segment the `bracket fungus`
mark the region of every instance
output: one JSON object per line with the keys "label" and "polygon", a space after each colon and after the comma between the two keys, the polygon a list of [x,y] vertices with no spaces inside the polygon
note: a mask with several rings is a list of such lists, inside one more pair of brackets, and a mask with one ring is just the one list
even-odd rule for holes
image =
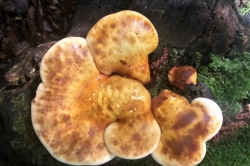
{"label": "bracket fungus", "polygon": [[106,16],[97,22],[93,27],[88,33],[86,39],[95,62],[97,67],[99,71],[107,75],[114,73],[127,77],[135,79],[139,81],[144,84],[148,83],[150,80],[150,76],[148,60],[148,55],[155,50],[158,44],[158,35],[152,23],[144,16],[139,13],[132,11],[126,10],[117,13]]}
{"label": "bracket fungus", "polygon": [[[157,146],[159,142],[161,133],[160,128],[151,111],[151,98],[149,93],[141,82],[147,82],[149,78],[144,79],[144,74],[149,74],[146,69],[139,72],[144,72],[141,77],[132,74],[130,78],[138,78],[139,81],[123,77],[117,75],[109,76],[102,74],[97,68],[89,48],[96,43],[87,43],[85,39],[80,37],[69,37],[59,41],[51,47],[43,57],[40,68],[40,74],[42,82],[37,88],[36,95],[31,104],[31,114],[33,127],[39,139],[52,156],[61,162],[74,165],[99,165],[107,162],[115,156],[127,159],[137,159],[149,155]],[[130,69],[136,70],[137,66],[132,56],[133,62]],[[147,24],[143,18],[140,23],[139,19],[133,23],[140,24]],[[122,65],[120,69],[128,72],[126,65]],[[146,58],[141,58],[144,59],[143,65],[148,66]],[[127,46],[126,44],[118,49],[122,49]],[[117,55],[109,55],[113,58]],[[106,60],[100,63],[108,63]],[[131,68],[134,64],[136,68]],[[110,52],[104,52],[106,55]],[[139,30],[139,33],[144,33]],[[148,33],[152,32],[149,29]],[[122,59],[127,61],[129,59]],[[138,36],[143,37],[143,35]]]}
{"label": "bracket fungus", "polygon": [[52,46],[43,57],[40,68],[40,74],[42,82],[38,87],[35,98],[32,100],[31,107],[31,114],[33,127],[39,139],[53,157],[60,161],[65,163],[78,165],[83,164],[100,164],[113,158],[113,156],[106,147],[102,137],[106,126],[102,125],[103,122],[99,124],[95,124],[94,120],[87,120],[90,118],[92,109],[88,108],[93,104],[90,100],[93,93],[97,86],[107,79],[107,76],[102,76],[96,68],[86,43],[85,39],[78,37],[64,38]]}
{"label": "bracket fungus", "polygon": [[205,143],[210,139],[218,132],[221,127],[223,118],[222,113],[218,105],[213,101],[209,99],[203,98],[197,98],[192,101],[191,104],[183,97],[178,95],[171,91],[167,90],[163,90],[159,95],[152,100],[152,110],[155,117],[161,128],[161,137],[160,142],[156,149],[152,154],[152,157],[159,163],[163,165],[170,166],[192,166],[196,165],[201,162],[205,155],[206,151],[206,147]]}
{"label": "bracket fungus", "polygon": [[[222,115],[219,106],[209,99],[197,98],[190,105],[185,98],[165,89],[151,102],[150,94],[144,86],[150,79],[148,56],[158,46],[158,35],[152,23],[145,17],[137,12],[125,10],[117,13],[108,15],[97,22],[87,35],[86,39],[79,37],[70,37],[62,39],[52,46],[43,57],[40,67],[41,82],[37,88],[36,95],[31,104],[31,115],[33,127],[39,139],[51,155],[61,162],[73,165],[98,165],[108,162],[116,156],[126,159],[139,159],[152,153],[153,158],[161,164],[174,166],[183,165],[188,166],[198,164],[203,158],[206,152],[205,142],[214,136],[220,128],[222,123]],[[191,76],[190,81],[195,84],[194,75],[185,73],[178,82],[184,86],[182,79]],[[179,69],[173,69],[177,71],[172,77],[176,79]]]}
{"label": "bracket fungus", "polygon": [[182,66],[178,67],[174,67],[169,71],[168,75],[168,79],[170,84],[175,86],[182,90],[184,90],[184,89],[188,84],[193,83],[195,85],[196,85],[197,79],[197,73],[195,68],[191,66]]}

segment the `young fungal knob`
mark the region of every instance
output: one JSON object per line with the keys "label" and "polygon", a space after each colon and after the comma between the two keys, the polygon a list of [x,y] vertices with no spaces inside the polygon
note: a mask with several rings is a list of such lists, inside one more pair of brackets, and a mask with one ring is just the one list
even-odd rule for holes
{"label": "young fungal knob", "polygon": [[170,84],[175,86],[182,90],[184,90],[187,85],[191,83],[195,85],[196,85],[197,81],[197,73],[195,68],[191,66],[181,66],[179,67],[174,67],[169,71],[168,75],[168,79]]}

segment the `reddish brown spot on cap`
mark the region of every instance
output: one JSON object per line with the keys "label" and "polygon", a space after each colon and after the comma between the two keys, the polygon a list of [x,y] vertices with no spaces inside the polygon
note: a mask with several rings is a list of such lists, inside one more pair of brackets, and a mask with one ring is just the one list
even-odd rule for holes
{"label": "reddish brown spot on cap", "polygon": [[137,142],[140,142],[141,138],[140,139],[140,134],[138,133],[134,133],[133,136],[133,140]]}
{"label": "reddish brown spot on cap", "polygon": [[174,130],[178,130],[186,127],[191,124],[192,124],[193,120],[194,122],[197,117],[196,113],[191,110],[186,110],[184,111],[178,115],[177,114],[177,118],[175,124],[172,128]]}
{"label": "reddish brown spot on cap", "polygon": [[115,25],[114,23],[109,26],[113,29],[115,29],[116,25],[116,23]]}

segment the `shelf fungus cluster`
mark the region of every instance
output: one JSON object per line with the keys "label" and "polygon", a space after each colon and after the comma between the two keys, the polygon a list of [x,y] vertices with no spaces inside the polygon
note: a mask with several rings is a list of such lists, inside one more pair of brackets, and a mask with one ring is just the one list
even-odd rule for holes
{"label": "shelf fungus cluster", "polygon": [[158,35],[152,23],[145,16],[133,11],[122,11],[107,16],[98,21],[89,32],[85,39],[81,37],[70,37],[60,40],[49,49],[43,58],[40,67],[41,82],[37,88],[36,95],[31,104],[31,114],[33,127],[39,139],[51,155],[59,161],[73,165],[100,165],[111,160],[116,156],[126,159],[139,159],[151,154],[156,161],[164,165],[194,165],[200,162],[205,154],[205,142],[213,136],[220,128],[222,121],[221,109],[212,101],[207,99],[195,99],[190,105],[183,97],[166,90],[151,101],[150,94],[144,86],[150,81],[150,77],[148,61],[148,55],[155,50],[158,44]]}

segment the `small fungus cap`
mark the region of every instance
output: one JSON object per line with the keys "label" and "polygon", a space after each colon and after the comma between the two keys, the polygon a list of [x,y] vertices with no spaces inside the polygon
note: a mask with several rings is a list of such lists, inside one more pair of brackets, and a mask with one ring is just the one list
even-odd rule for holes
{"label": "small fungus cap", "polygon": [[119,75],[135,79],[139,81],[144,84],[148,83],[150,80],[150,74],[148,60],[148,55],[155,50],[158,44],[158,35],[152,23],[144,16],[139,13],[132,11],[126,10],[120,12],[108,15],[104,17],[96,23],[87,35],[86,39],[95,62],[97,67],[101,73],[108,75],[115,73]]}
{"label": "small fungus cap", "polygon": [[205,143],[210,139],[218,132],[221,127],[223,118],[221,111],[218,105],[213,101],[209,99],[203,98],[197,98],[192,101],[191,104],[183,97],[176,94],[168,90],[163,90],[159,95],[152,100],[152,107],[153,113],[160,127],[162,132],[160,142],[156,149],[152,154],[152,157],[159,163],[163,165],[170,166],[192,166],[196,165],[202,161],[205,155],[206,151],[206,147]]}
{"label": "small fungus cap", "polygon": [[178,67],[174,67],[169,71],[168,75],[168,79],[170,84],[175,86],[182,90],[184,90],[184,89],[188,84],[193,83],[195,85],[196,85],[197,79],[197,73],[195,68],[191,66],[182,66]]}

